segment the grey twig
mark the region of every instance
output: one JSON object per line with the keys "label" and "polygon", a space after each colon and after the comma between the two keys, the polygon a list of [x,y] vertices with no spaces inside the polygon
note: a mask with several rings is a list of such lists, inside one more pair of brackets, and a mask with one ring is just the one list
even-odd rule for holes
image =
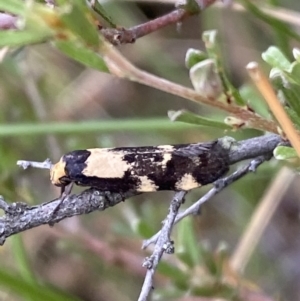
{"label": "grey twig", "polygon": [[[6,215],[0,218],[0,244],[4,242],[7,237],[30,228],[45,224],[54,223],[60,221],[61,219],[75,215],[88,213],[94,210],[99,210],[99,206],[105,209],[109,206],[117,204],[114,199],[123,199],[136,194],[131,192],[125,195],[117,194],[119,193],[100,192],[94,189],[90,189],[77,196],[72,195],[65,199],[62,206],[59,209],[54,219],[52,214],[54,209],[60,200],[55,200],[50,202],[38,205],[34,207],[30,207],[21,203],[15,203],[11,205],[6,204],[4,200],[0,201],[0,209],[4,210]],[[230,148],[224,150],[225,156],[228,156],[229,165],[250,158],[255,158],[259,156],[272,156],[273,151],[278,144],[282,143],[281,137],[277,135],[267,135],[232,143]],[[191,210],[176,217],[176,223],[187,214],[192,214],[198,207],[222,189],[215,187],[201,199],[187,210]],[[45,168],[50,168],[52,163],[48,159],[43,162],[25,161],[18,161],[18,164],[24,168],[32,167]],[[217,181],[218,186],[227,186],[232,179],[237,180],[241,171],[238,171],[226,179]],[[144,247],[158,240],[157,237],[148,242],[144,243]],[[109,195],[113,202],[106,202]],[[11,212],[22,212],[19,214],[11,214]],[[254,161],[250,164],[255,166]]]}
{"label": "grey twig", "polygon": [[[147,269],[145,280],[140,294],[139,301],[146,301],[152,291],[154,274],[157,266],[164,253],[170,253],[174,252],[174,247],[170,237],[173,226],[182,219],[188,215],[197,214],[201,205],[233,182],[250,172],[255,171],[258,166],[266,160],[270,159],[276,146],[283,142],[280,136],[274,135],[267,135],[233,143],[233,139],[222,138],[218,141],[223,149],[221,153],[226,159],[225,161],[230,165],[246,159],[253,159],[250,163],[236,171],[231,175],[215,182],[215,186],[203,197],[183,212],[178,213],[186,192],[177,192],[171,203],[168,215],[160,231],[150,239],[144,242],[143,248],[145,248],[150,244],[155,243],[153,254],[145,260],[144,265]],[[136,195],[133,191],[125,194],[106,192],[101,192],[95,189],[91,188],[78,195],[71,195],[66,197],[54,215],[53,212],[60,200],[58,199],[39,205],[31,207],[23,203],[17,203],[9,204],[0,198],[0,207],[5,213],[4,217],[0,217],[0,245],[4,244],[7,237],[22,231],[44,224],[52,224],[71,216],[89,213],[96,210],[104,210],[109,207],[113,206],[131,196]],[[51,162],[47,161],[43,162],[21,161],[17,164],[25,168],[30,166],[35,167],[44,167],[48,164],[51,168]]]}
{"label": "grey twig", "polygon": [[78,195],[68,195],[53,216],[53,212],[60,200],[60,199],[53,200],[37,206],[29,206],[25,203],[17,202],[10,204],[6,203],[4,199],[0,196],[0,208],[5,212],[4,216],[0,217],[0,245],[3,245],[7,237],[20,232],[45,224],[49,224],[51,225],[60,221],[63,219],[77,215],[86,214],[98,210],[102,211],[119,203],[129,197],[137,194],[130,192],[123,194],[119,193],[101,192],[92,188],[84,191]]}
{"label": "grey twig", "polygon": [[[266,155],[265,156],[261,156],[251,161],[250,163],[239,169],[235,172],[227,177],[218,180],[214,183],[214,187],[210,190],[201,198],[196,202],[185,210],[177,215],[174,224],[177,224],[181,220],[186,217],[190,215],[194,215],[199,213],[201,205],[209,200],[225,188],[250,172],[256,171],[257,167],[265,161],[270,159],[270,156]],[[144,241],[142,247],[144,249],[148,247],[149,245],[157,242],[161,234],[161,230],[150,238]]]}
{"label": "grey twig", "polygon": [[48,157],[45,161],[41,162],[31,161],[21,160],[17,161],[17,165],[23,168],[24,169],[26,169],[30,167],[44,169],[50,169],[53,164],[49,158]]}
{"label": "grey twig", "polygon": [[272,155],[273,151],[277,145],[282,144],[286,144],[279,135],[269,134],[270,135],[265,135],[245,140],[235,142],[233,146],[229,149],[229,163],[232,164],[248,159],[252,159],[264,155]]}
{"label": "grey twig", "polygon": [[138,301],[146,301],[153,288],[153,279],[156,268],[164,252],[169,253],[173,253],[174,251],[173,243],[170,239],[171,232],[177,215],[180,207],[184,200],[184,198],[187,192],[181,191],[176,193],[171,203],[169,208],[169,212],[166,218],[163,223],[162,229],[159,233],[152,255],[150,257],[146,258],[143,264],[147,269],[146,275]]}

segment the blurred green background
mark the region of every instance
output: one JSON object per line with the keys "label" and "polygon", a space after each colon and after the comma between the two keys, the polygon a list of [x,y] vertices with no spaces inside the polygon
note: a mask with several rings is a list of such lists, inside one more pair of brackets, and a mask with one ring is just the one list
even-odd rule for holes
{"label": "blurred green background", "polygon": [[[233,132],[169,122],[166,111],[185,109],[204,116],[219,116],[220,112],[153,89],[86,68],[63,55],[47,43],[16,49],[0,63],[0,181],[1,193],[7,201],[23,201],[34,205],[56,198],[60,190],[50,184],[48,170],[22,170],[15,165],[19,159],[41,161],[49,157],[54,163],[65,153],[72,150],[99,147],[153,145],[197,142],[211,140],[228,134],[240,140],[258,135],[258,131],[248,130]],[[0,249],[0,300],[137,300],[146,270],[141,267],[143,259],[152,250],[140,251],[144,233],[155,234],[167,213],[172,192],[158,192],[135,197],[111,209],[65,220],[53,227],[43,226],[9,238]],[[188,295],[213,297],[220,296],[226,300],[237,300],[234,290],[218,286],[218,270],[234,250],[263,194],[280,167],[278,162],[266,162],[255,174],[249,175],[224,191],[203,206],[201,214],[178,225],[173,236],[177,254],[167,257],[156,276],[155,300],[178,300]],[[204,49],[200,34],[205,30],[217,28],[222,49],[222,57],[229,77],[237,88],[243,88],[250,82],[244,67],[250,61],[261,61],[261,53],[271,45],[283,46],[285,53],[291,56],[291,48],[300,45],[249,12],[219,6],[214,6],[176,26],[171,26],[138,40],[133,44],[119,46],[119,50],[131,61],[142,69],[186,86],[191,86],[184,60],[188,48]],[[295,180],[284,197],[244,271],[244,280],[251,288],[254,283],[275,300],[300,300],[300,253],[299,186]],[[154,1],[106,1],[103,5],[119,25],[129,27],[159,16],[172,10],[174,6],[172,2]],[[271,5],[274,12],[282,11],[280,7],[288,10],[300,18],[300,5],[298,0],[282,1],[256,1]],[[188,193],[185,206],[189,206],[207,192],[208,186]],[[300,26],[291,21],[291,29],[299,33]],[[213,261],[214,268],[208,269],[208,261]],[[289,11],[284,12],[289,22]],[[220,251],[224,257],[219,263]],[[196,257],[192,264],[188,264],[189,260]]]}

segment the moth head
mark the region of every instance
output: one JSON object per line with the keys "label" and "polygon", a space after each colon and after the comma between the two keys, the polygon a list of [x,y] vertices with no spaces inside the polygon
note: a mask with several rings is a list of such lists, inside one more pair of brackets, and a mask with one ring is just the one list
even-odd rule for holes
{"label": "moth head", "polygon": [[50,179],[53,185],[61,187],[68,185],[70,182],[68,179],[68,178],[65,171],[66,163],[65,161],[64,163],[63,157],[62,157],[59,162],[53,165],[50,170]]}

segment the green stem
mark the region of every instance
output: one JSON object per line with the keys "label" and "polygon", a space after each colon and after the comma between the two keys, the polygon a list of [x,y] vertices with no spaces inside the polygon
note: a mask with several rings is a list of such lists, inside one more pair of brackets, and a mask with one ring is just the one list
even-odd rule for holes
{"label": "green stem", "polygon": [[186,130],[192,128],[197,128],[196,126],[179,123],[174,123],[165,118],[158,118],[156,119],[119,119],[100,121],[69,122],[52,122],[44,123],[4,124],[0,125],[0,137],[4,137],[26,135],[39,135],[52,133],[53,134],[81,133],[92,132],[102,133],[113,132],[121,132],[128,131],[143,132],[162,131],[160,130],[171,131]]}

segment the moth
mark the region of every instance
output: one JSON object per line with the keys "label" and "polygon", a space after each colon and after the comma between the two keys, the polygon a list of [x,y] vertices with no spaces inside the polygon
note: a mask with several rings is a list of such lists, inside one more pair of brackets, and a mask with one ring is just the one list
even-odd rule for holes
{"label": "moth", "polygon": [[124,192],[133,191],[138,193],[159,191],[161,190],[186,191],[214,182],[228,172],[229,166],[228,150],[222,144],[219,139],[211,142],[190,144],[168,145],[133,147],[107,148],[96,148],[72,151],[62,156],[58,163],[54,164],[50,170],[50,177],[53,184],[62,188],[62,193],[65,187],[71,183],[81,186],[87,186],[95,188],[101,191],[120,192]]}

